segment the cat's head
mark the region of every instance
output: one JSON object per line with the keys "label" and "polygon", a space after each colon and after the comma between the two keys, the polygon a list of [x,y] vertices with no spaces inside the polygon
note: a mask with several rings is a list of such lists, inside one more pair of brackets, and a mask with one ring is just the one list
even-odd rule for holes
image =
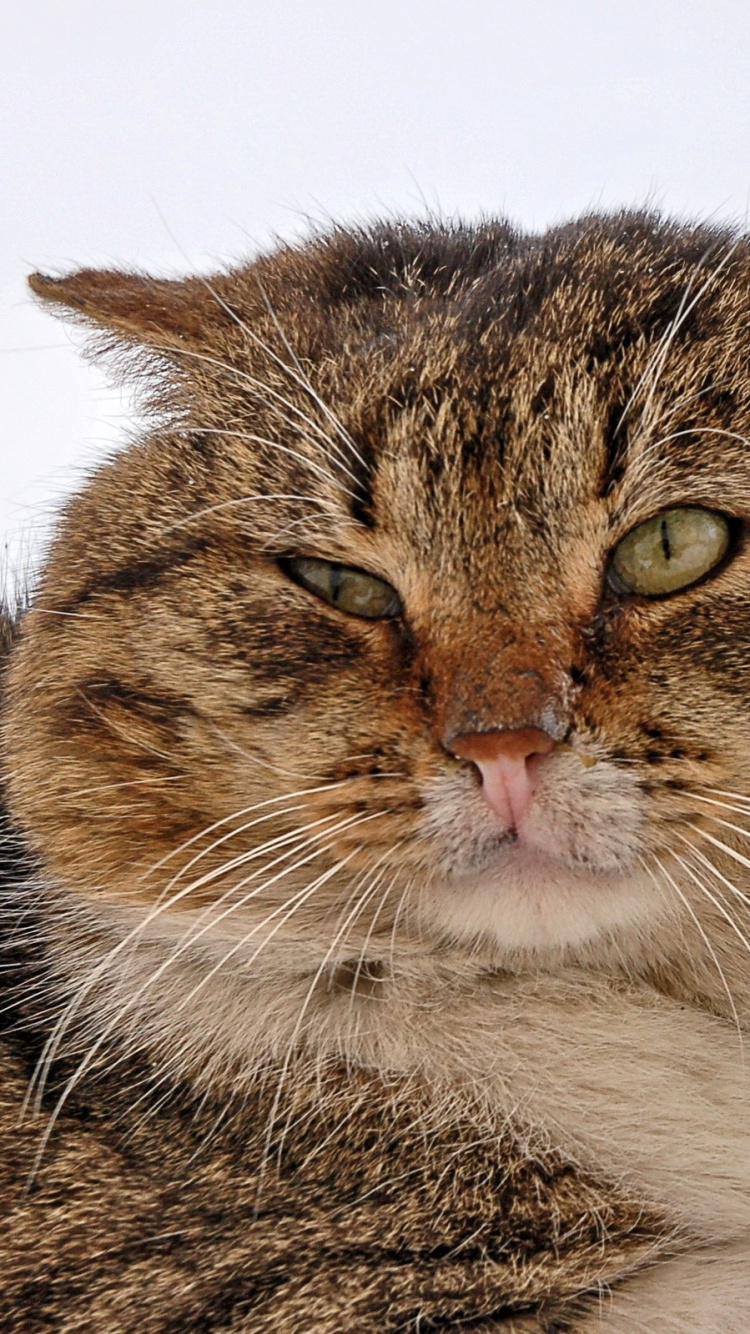
{"label": "cat's head", "polygon": [[390,226],[334,233],[207,280],[161,281],[119,272],[33,279],[35,293],[77,315],[141,377],[154,418],[152,431],[99,470],[65,510],[32,611],[26,617],[9,676],[5,740],[11,808],[53,878],[89,900],[140,910],[173,934],[185,913],[241,940],[244,961],[272,945],[314,963],[480,948],[510,966],[617,951],[626,959],[708,932],[712,950],[725,951],[741,918],[750,795],[750,461],[750,247],[730,234],[619,214],[528,238],[504,226]]}

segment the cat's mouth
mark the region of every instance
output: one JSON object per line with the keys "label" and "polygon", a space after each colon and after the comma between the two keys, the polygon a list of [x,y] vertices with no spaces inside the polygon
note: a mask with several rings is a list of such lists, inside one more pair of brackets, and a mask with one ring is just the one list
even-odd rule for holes
{"label": "cat's mouth", "polygon": [[609,857],[598,860],[582,850],[577,851],[566,848],[552,849],[542,846],[528,838],[524,832],[513,829],[487,840],[476,848],[465,866],[452,871],[450,879],[453,884],[473,884],[479,881],[496,884],[499,893],[509,883],[524,877],[529,881],[525,887],[530,893],[547,892],[547,884],[553,887],[563,880],[576,880],[582,877],[605,880],[613,875],[626,876],[631,868],[622,866]]}
{"label": "cat's mouth", "polygon": [[[477,792],[465,793],[459,806],[450,803],[455,814],[463,807],[463,819],[442,822],[442,842],[447,854],[432,888],[427,909],[434,922],[457,938],[489,937],[497,947],[535,952],[581,945],[605,933],[609,935],[653,913],[653,891],[640,863],[641,839],[640,815],[620,776],[613,772],[609,783],[603,766],[585,779],[588,789],[584,795],[577,773],[575,786],[565,784],[563,771],[537,795],[519,824],[503,828],[492,818]],[[594,782],[604,790],[596,792]]]}
{"label": "cat's mouth", "polygon": [[548,762],[520,819],[500,818],[483,797],[483,791],[464,774],[449,775],[425,793],[426,820],[422,830],[428,841],[441,849],[441,865],[452,880],[487,874],[499,880],[519,866],[533,879],[539,872],[565,876],[629,874],[643,849],[643,836],[647,813],[642,794],[630,773],[605,760],[585,772],[567,755]]}
{"label": "cat's mouth", "polygon": [[568,816],[561,817],[546,808],[531,812],[529,819],[519,828],[500,829],[474,838],[464,850],[466,856],[452,865],[446,880],[459,891],[480,887],[492,890],[501,897],[513,888],[535,900],[552,896],[564,889],[567,894],[574,887],[595,889],[598,884],[626,883],[633,872],[637,859],[622,856],[622,848],[613,847],[580,826],[572,825]]}

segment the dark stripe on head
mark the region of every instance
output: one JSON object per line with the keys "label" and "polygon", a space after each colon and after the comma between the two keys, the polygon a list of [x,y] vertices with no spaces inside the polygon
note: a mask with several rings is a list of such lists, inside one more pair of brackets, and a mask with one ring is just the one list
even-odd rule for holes
{"label": "dark stripe on head", "polygon": [[612,405],[609,410],[605,430],[605,445],[606,451],[601,488],[602,497],[608,496],[624,477],[629,446],[628,433],[627,400]]}
{"label": "dark stripe on head", "polygon": [[184,566],[208,549],[210,542],[208,538],[193,538],[178,547],[165,550],[159,557],[135,561],[106,574],[99,575],[86,584],[77,596],[60,605],[55,605],[54,610],[70,613],[101,595],[113,592],[128,593],[157,586],[164,575],[175,568]]}
{"label": "dark stripe on head", "polygon": [[352,518],[370,530],[374,530],[377,526],[374,499],[374,485],[377,471],[376,458],[371,442],[362,438],[356,441],[356,455],[352,454],[351,469],[357,479],[351,504]]}

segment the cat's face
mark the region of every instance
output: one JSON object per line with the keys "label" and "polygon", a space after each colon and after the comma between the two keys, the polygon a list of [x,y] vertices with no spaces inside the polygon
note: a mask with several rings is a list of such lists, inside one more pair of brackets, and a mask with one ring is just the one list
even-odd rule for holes
{"label": "cat's face", "polygon": [[[54,875],[86,896],[152,910],[162,922],[196,912],[255,952],[270,941],[337,960],[483,943],[500,963],[567,957],[607,940],[623,953],[711,926],[730,937],[742,903],[730,891],[749,851],[742,831],[750,794],[747,715],[750,704],[750,472],[745,435],[750,428],[750,259],[745,242],[632,217],[589,221],[541,239],[520,240],[501,226],[460,233],[388,228],[371,237],[341,234],[211,281],[180,284],[87,273],[37,288],[141,351],[167,424],[108,464],[69,507],[10,673],[7,745],[11,805]],[[673,560],[685,512],[709,515],[708,557],[696,556],[688,515],[687,578],[664,593],[654,562]]]}

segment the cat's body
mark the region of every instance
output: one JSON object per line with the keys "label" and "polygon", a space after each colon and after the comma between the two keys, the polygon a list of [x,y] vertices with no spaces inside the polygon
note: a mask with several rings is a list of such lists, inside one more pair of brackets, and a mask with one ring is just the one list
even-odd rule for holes
{"label": "cat's body", "polygon": [[[86,1081],[126,1058],[146,1061],[167,1091],[181,1087],[264,1122],[262,1159],[294,1101],[338,1081],[337,1108],[369,1079],[366,1131],[387,1138],[395,1098],[400,1142],[409,1147],[408,1110],[441,1128],[405,1179],[433,1170],[449,1142],[488,1176],[472,1133],[533,1193],[534,1162],[578,1163],[581,1219],[589,1219],[596,1191],[608,1200],[598,1273],[564,1259],[567,1278],[529,1299],[523,1262],[512,1285],[458,1311],[423,1311],[425,1327],[501,1329],[522,1308],[532,1328],[739,1334],[750,1326],[750,1081],[740,1041],[750,1013],[747,815],[750,811],[750,563],[745,530],[750,517],[750,247],[742,238],[626,214],[524,239],[505,227],[391,229],[333,236],[207,282],[165,283],[115,273],[36,281],[36,290],[103,328],[112,346],[134,350],[161,418],[152,435],[105,467],[69,507],[8,673],[4,739],[10,813],[41,864],[34,896],[44,944],[46,1034],[32,1095],[48,1099],[39,1174]],[[369,1323],[355,1303],[325,1320],[312,1300],[306,1323],[248,1324],[231,1328],[420,1329],[419,1294]],[[704,564],[683,567],[682,533],[706,526]],[[53,1092],[58,1056],[70,1063],[70,1078]],[[170,1133],[161,1111],[148,1134]]]}
{"label": "cat's body", "polygon": [[486,1115],[454,1098],[436,1106],[429,1084],[327,1065],[324,1071],[297,1064],[287,1093],[274,1108],[279,1070],[273,1066],[242,1099],[215,1098],[203,1104],[185,1085],[165,1089],[147,1060],[128,1060],[109,1076],[80,1083],[64,1108],[40,1162],[39,1134],[74,1063],[55,1069],[41,1118],[19,1118],[30,1077],[42,1050],[45,1032],[15,1026],[0,1039],[0,1329],[26,1334],[49,1330],[93,1334],[185,1334],[189,1331],[245,1331],[249,1334],[339,1334],[439,1328],[536,1332],[569,1330],[580,1313],[598,1310],[600,1289],[676,1248],[657,1211],[644,1210],[634,1195],[582,1172],[549,1147],[518,1141],[509,1131],[494,1133]]}

